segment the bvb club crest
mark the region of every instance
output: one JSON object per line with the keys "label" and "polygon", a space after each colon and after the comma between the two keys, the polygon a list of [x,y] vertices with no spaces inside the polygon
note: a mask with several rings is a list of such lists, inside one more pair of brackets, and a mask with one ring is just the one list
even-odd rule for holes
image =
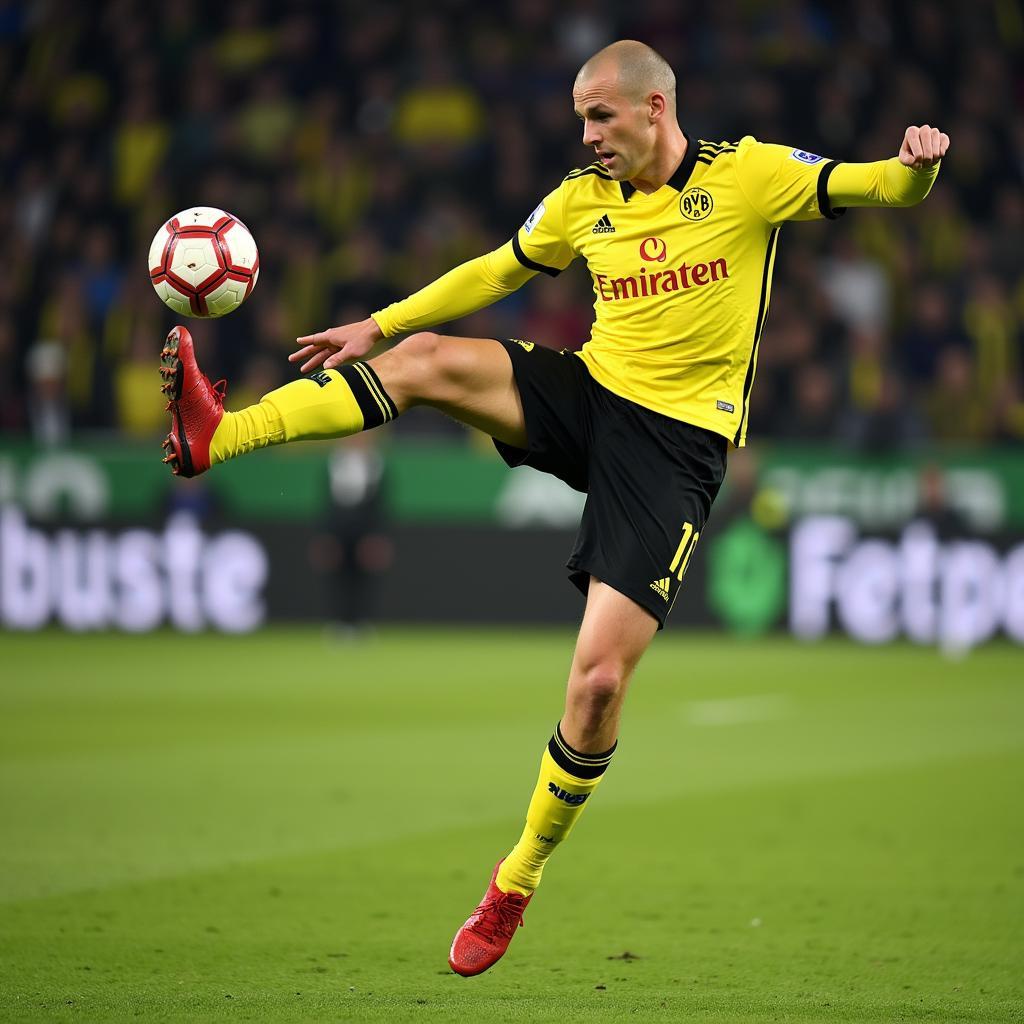
{"label": "bvb club crest", "polygon": [[713,209],[713,200],[711,194],[705,189],[698,187],[694,187],[687,190],[680,198],[679,204],[682,216],[689,221],[700,221],[706,219],[711,213]]}

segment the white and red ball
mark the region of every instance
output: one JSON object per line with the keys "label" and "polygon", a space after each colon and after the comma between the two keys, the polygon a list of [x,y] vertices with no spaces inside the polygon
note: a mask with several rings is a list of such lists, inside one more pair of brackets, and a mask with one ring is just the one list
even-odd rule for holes
{"label": "white and red ball", "polygon": [[161,300],[176,313],[194,317],[220,317],[235,310],[249,295],[256,283],[259,272],[259,257],[255,241],[246,226],[235,217],[216,208],[196,207],[182,211],[168,220],[155,235],[149,251],[150,279]]}

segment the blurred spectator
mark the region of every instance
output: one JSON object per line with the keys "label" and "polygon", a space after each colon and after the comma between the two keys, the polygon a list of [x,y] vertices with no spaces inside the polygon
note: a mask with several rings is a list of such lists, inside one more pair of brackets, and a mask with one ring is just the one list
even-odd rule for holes
{"label": "blurred spectator", "polygon": [[135,437],[152,437],[165,434],[167,429],[167,417],[162,403],[153,399],[154,354],[159,352],[150,334],[137,330],[131,337],[126,357],[118,362],[115,373],[114,388],[119,427],[125,432]]}
{"label": "blurred spectator", "polygon": [[[995,206],[995,216],[992,223],[990,236],[992,260],[992,265],[999,269],[1005,280],[1021,282],[1024,271],[1024,247],[1021,243],[1024,236],[1024,197],[1019,186],[1004,186],[997,194]],[[1024,319],[1024,308],[1018,306],[1018,315]]]}
{"label": "blurred spectator", "polygon": [[996,397],[997,424],[996,429],[996,440],[1010,442],[1018,446],[1024,441],[1024,388],[1019,381],[1007,381]]}
{"label": "blurred spectator", "polygon": [[309,556],[316,569],[329,574],[331,602],[328,617],[341,633],[348,635],[364,630],[375,617],[378,582],[394,561],[394,546],[388,534],[386,519],[384,460],[376,448],[376,434],[363,433],[333,448],[327,466],[329,500],[324,531],[312,540]]}
{"label": "blurred spectator", "polygon": [[268,11],[262,3],[252,0],[248,3],[228,5],[228,23],[216,44],[217,59],[226,72],[235,77],[254,73],[269,60],[274,50],[275,34],[273,24]]}
{"label": "blurred spectator", "polygon": [[969,526],[960,513],[948,502],[947,481],[940,467],[932,463],[926,463],[921,467],[918,478],[919,503],[917,517],[928,521],[941,541],[964,536],[970,532]]}
{"label": "blurred spectator", "polygon": [[[102,425],[103,411],[97,408],[97,391],[99,387],[101,353],[96,336],[91,330],[80,277],[68,269],[54,284],[54,289],[45,299],[39,316],[40,334],[59,345],[74,372],[68,372],[61,390],[76,423],[85,426]],[[55,356],[48,356],[45,363],[48,375],[56,364]],[[30,365],[29,376],[34,376]]]}
{"label": "blurred spectator", "polygon": [[21,376],[16,345],[16,331],[14,321],[9,317],[0,317],[0,431],[14,431],[22,429],[26,426],[24,403],[25,386]]}
{"label": "blurred spectator", "polygon": [[41,244],[49,230],[56,203],[56,189],[53,181],[47,177],[44,164],[40,161],[31,161],[25,165],[17,186],[19,202],[14,212],[14,223],[19,236],[19,241],[29,251],[35,250]]}
{"label": "blurred spectator", "polygon": [[606,12],[586,0],[573,0],[564,6],[562,15],[557,31],[561,50],[567,60],[576,62],[581,65],[593,54],[613,41],[614,37],[611,25]]}
{"label": "blurred spectator", "polygon": [[210,487],[206,477],[187,478],[183,477],[175,477],[173,486],[168,489],[164,503],[164,514],[167,519],[181,515],[187,516],[197,525],[201,525],[208,530],[215,529],[223,518],[223,510],[215,490]]}
{"label": "blurred spectator", "polygon": [[114,142],[114,197],[120,205],[129,206],[139,201],[166,154],[170,139],[169,125],[159,117],[155,95],[149,93],[128,93],[125,99],[123,117],[115,129]]}
{"label": "blurred spectator", "polygon": [[356,138],[339,132],[325,142],[324,149],[309,162],[303,190],[318,220],[333,237],[341,238],[357,224],[369,201],[372,177],[371,171],[362,155]]}
{"label": "blurred spectator", "polygon": [[108,225],[98,224],[91,227],[83,239],[82,262],[82,289],[90,324],[98,330],[118,297],[122,282],[123,268],[115,262],[116,255],[114,234]]}
{"label": "blurred spectator", "polygon": [[832,255],[824,260],[821,265],[822,287],[831,302],[833,311],[847,325],[855,328],[880,329],[888,323],[890,311],[890,285],[883,268],[879,263],[866,257],[858,248],[850,236],[841,236],[835,244]]}
{"label": "blurred spectator", "polygon": [[974,377],[974,369],[969,352],[961,347],[948,347],[940,353],[935,382],[928,391],[924,406],[932,439],[939,441],[984,441],[991,437],[993,409],[984,402],[979,393]]}
{"label": "blurred spectator", "polygon": [[866,403],[849,409],[843,425],[842,436],[851,447],[862,451],[880,454],[890,451],[910,448],[921,443],[927,435],[927,428],[908,399],[902,380],[889,368],[881,367],[877,381]]}
{"label": "blurred spectator", "polygon": [[174,141],[170,156],[171,163],[182,175],[200,167],[215,155],[222,144],[227,128],[226,122],[227,104],[223,80],[216,65],[207,53],[199,53],[193,58],[183,97],[184,102],[174,129]]}
{"label": "blurred spectator", "polygon": [[332,297],[332,311],[345,306],[358,306],[364,309],[363,318],[373,310],[380,309],[391,303],[395,297],[395,286],[389,283],[394,272],[392,266],[393,260],[374,232],[366,228],[360,228],[349,235],[342,246],[334,254],[334,276],[336,283]]}
{"label": "blurred spectator", "polygon": [[229,388],[225,407],[234,412],[260,401],[263,396],[279,387],[284,381],[279,359],[266,354],[257,353],[246,360],[244,372],[238,381]]}
{"label": "blurred spectator", "polygon": [[850,333],[847,364],[848,404],[855,414],[875,409],[880,403],[883,384],[887,371],[886,337],[880,328],[863,327]]}
{"label": "blurred spectator", "polygon": [[36,342],[28,351],[26,362],[29,388],[28,405],[28,420],[33,440],[41,446],[54,447],[65,444],[69,438],[71,427],[71,416],[67,398],[67,354],[60,342],[52,340],[42,340]]}
{"label": "blurred spectator", "polygon": [[400,98],[396,110],[394,129],[396,137],[400,143],[414,150],[417,157],[444,162],[457,158],[459,153],[482,140],[484,124],[483,110],[476,92],[465,83],[454,80],[450,62],[439,53],[430,55],[426,60],[419,78]]}
{"label": "blurred spectator", "polygon": [[962,208],[958,205],[955,193],[940,170],[940,176],[928,198],[928,216],[920,219],[915,228],[920,240],[919,254],[926,272],[948,279],[962,269],[969,231],[969,223]]}
{"label": "blurred spectator", "polygon": [[809,361],[794,371],[795,383],[792,400],[787,410],[779,418],[777,434],[780,438],[802,443],[826,443],[835,437],[840,406],[838,400],[835,376],[825,364]]}
{"label": "blurred spectator", "polygon": [[991,399],[1003,389],[1005,382],[1017,379],[1021,365],[1018,319],[1012,307],[1004,284],[994,273],[977,273],[971,280],[963,314],[963,325],[971,341],[976,364],[976,382],[982,397]]}
{"label": "blurred spectator", "polygon": [[277,164],[287,155],[286,145],[298,122],[297,111],[287,92],[284,77],[279,71],[262,73],[257,76],[252,92],[237,117],[237,137],[240,154],[249,157],[255,164]]}
{"label": "blurred spectator", "polygon": [[590,317],[567,279],[544,276],[544,281],[536,281],[536,293],[533,297],[535,303],[524,318],[524,333],[527,338],[535,342],[557,350],[578,350],[589,335]]}
{"label": "blurred spectator", "polygon": [[910,319],[901,337],[896,340],[894,354],[910,381],[914,381],[919,389],[927,387],[934,378],[940,354],[946,348],[959,346],[966,348],[969,342],[954,319],[954,309],[950,297],[938,282],[927,282],[922,284],[913,296]]}

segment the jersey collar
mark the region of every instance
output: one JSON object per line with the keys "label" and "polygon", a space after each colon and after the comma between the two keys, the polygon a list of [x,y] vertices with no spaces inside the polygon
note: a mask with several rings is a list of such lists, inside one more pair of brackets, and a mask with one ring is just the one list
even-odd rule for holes
{"label": "jersey collar", "polygon": [[[688,134],[684,131],[683,133],[687,143],[686,151],[682,160],[666,184],[677,191],[682,192],[690,177],[697,162],[698,148],[693,142]],[[623,199],[627,203],[637,190],[629,181],[621,181],[620,185]]]}

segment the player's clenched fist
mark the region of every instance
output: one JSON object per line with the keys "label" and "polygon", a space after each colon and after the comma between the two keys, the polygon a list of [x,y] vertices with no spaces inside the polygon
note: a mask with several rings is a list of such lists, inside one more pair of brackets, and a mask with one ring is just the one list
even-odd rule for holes
{"label": "player's clenched fist", "polygon": [[949,137],[938,129],[927,125],[920,126],[908,126],[898,156],[902,164],[915,169],[923,169],[932,167],[945,155],[949,146]]}

